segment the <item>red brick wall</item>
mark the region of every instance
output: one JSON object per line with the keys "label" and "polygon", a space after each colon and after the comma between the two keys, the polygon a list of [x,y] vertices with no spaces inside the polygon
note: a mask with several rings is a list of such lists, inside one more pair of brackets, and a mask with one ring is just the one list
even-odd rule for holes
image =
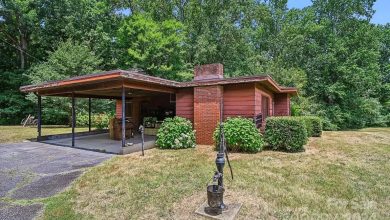
{"label": "red brick wall", "polygon": [[116,118],[122,118],[122,100],[116,100],[116,115],[115,113]]}
{"label": "red brick wall", "polygon": [[223,94],[223,86],[206,86],[204,87],[194,87],[194,127],[196,131],[196,140],[197,144],[213,144],[213,133],[220,120],[220,107],[221,97]]}
{"label": "red brick wall", "polygon": [[188,88],[184,89],[181,89],[177,91],[176,96],[176,115],[182,117],[186,118],[192,121],[193,123],[194,119],[194,89],[192,88]]}
{"label": "red brick wall", "polygon": [[221,64],[208,64],[204,65],[196,66],[194,70],[194,80],[198,80],[217,79],[222,79],[223,77],[223,65]]}
{"label": "red brick wall", "polygon": [[274,115],[277,116],[286,116],[290,115],[290,99],[288,94],[275,94],[274,97]]}
{"label": "red brick wall", "polygon": [[225,85],[223,89],[223,99],[224,107],[223,111],[225,120],[228,117],[234,117],[239,116],[253,118],[255,111],[255,83],[247,83],[245,84],[241,84]]}

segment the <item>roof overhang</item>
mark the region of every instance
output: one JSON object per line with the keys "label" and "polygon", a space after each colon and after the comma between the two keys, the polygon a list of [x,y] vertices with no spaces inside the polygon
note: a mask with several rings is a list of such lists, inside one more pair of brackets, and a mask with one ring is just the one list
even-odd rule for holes
{"label": "roof overhang", "polygon": [[266,86],[276,93],[287,93],[291,95],[297,95],[297,88],[283,87],[279,86],[270,76],[253,76],[219,79],[185,82],[179,82],[151,76],[147,75],[141,70],[136,69],[128,71],[122,70],[114,70],[92,74],[84,75],[56,81],[51,81],[40,84],[24,86],[20,87],[20,91],[25,92],[33,92],[39,95],[46,96],[68,96],[106,98],[120,98],[122,88],[140,90],[151,92],[175,93],[177,89],[202,86],[225,85],[231,84],[254,83],[260,83]]}

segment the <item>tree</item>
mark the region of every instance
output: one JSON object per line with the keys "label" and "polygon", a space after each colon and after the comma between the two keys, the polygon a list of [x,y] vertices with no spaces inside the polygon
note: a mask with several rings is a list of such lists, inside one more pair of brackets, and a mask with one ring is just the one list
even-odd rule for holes
{"label": "tree", "polygon": [[7,46],[11,46],[19,55],[19,69],[26,69],[29,53],[30,36],[34,30],[35,26],[34,26],[37,21],[37,13],[35,9],[36,0],[0,0],[0,35],[2,42],[7,44]]}
{"label": "tree", "polygon": [[125,20],[118,33],[118,40],[119,46],[125,54],[123,54],[122,59],[123,66],[130,67],[141,68],[145,70],[150,74],[170,79],[178,78],[177,74],[182,71],[185,71],[185,66],[183,58],[184,52],[183,48],[185,43],[185,31],[183,26],[180,22],[173,20],[167,20],[160,22],[156,22],[147,15],[140,14],[136,14]]}
{"label": "tree", "polygon": [[[71,77],[95,72],[99,70],[99,67],[103,60],[97,56],[85,45],[68,40],[68,41],[61,43],[55,52],[49,52],[49,57],[47,61],[33,66],[29,71],[27,75],[31,83],[36,84],[53,80],[59,80]],[[56,97],[43,97],[43,122],[51,124],[65,124],[69,123],[69,118],[71,110],[70,100],[66,98]],[[109,101],[96,101],[94,107],[95,111],[110,111]],[[78,111],[85,111],[87,105],[85,100],[78,102]],[[36,103],[37,101],[36,96],[32,94],[29,94],[28,99]],[[96,102],[100,102],[99,106]]]}

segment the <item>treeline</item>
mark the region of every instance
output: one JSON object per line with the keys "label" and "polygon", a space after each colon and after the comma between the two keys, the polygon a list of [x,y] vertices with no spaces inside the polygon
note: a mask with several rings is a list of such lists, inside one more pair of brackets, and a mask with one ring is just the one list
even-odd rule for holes
{"label": "treeline", "polygon": [[[192,79],[193,65],[218,62],[224,64],[226,76],[270,74],[283,86],[295,86],[300,89],[299,96],[292,103],[293,115],[319,115],[324,119],[326,128],[331,129],[358,128],[368,126],[387,126],[390,122],[390,25],[376,25],[369,23],[372,17],[374,0],[313,0],[312,5],[301,10],[287,8],[287,0],[198,1],[186,0],[122,1],[116,0],[0,0],[0,88],[0,124],[18,123],[26,114],[34,113],[34,95],[25,96],[17,91],[20,85],[64,78],[104,70],[121,68],[126,69],[134,67],[146,70],[149,74],[182,81]],[[44,112],[46,123],[66,123],[69,115],[69,101],[59,98],[46,98]],[[95,102],[95,111],[105,111],[109,109],[104,102]]]}

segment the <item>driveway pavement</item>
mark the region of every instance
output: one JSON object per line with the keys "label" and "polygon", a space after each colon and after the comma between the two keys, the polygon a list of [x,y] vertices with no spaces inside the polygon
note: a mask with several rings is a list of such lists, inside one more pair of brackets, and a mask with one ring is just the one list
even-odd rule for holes
{"label": "driveway pavement", "polygon": [[[25,143],[0,144],[0,220],[11,219],[32,219],[38,215],[43,209],[43,204],[29,201],[33,199],[49,197],[64,190],[70,183],[83,173],[85,168],[94,166],[111,157],[113,155],[65,147],[56,146],[48,144],[33,142],[23,142]],[[23,200],[23,203],[17,200]]]}

